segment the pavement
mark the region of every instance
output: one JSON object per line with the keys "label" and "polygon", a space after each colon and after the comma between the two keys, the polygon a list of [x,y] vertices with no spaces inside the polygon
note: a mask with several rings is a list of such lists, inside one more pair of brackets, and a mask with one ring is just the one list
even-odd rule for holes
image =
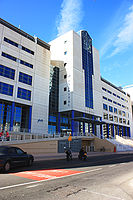
{"label": "pavement", "polygon": [[[49,153],[47,154],[34,154],[36,155],[33,154],[35,162],[36,161],[51,160],[67,159],[66,158],[66,154],[64,153]],[[87,157],[97,156],[108,155],[115,154],[126,153],[130,154],[128,153],[133,153],[133,151],[129,151],[131,152],[89,152],[87,153]],[[74,158],[78,158],[78,154],[80,153],[77,152],[72,152],[72,157]]]}

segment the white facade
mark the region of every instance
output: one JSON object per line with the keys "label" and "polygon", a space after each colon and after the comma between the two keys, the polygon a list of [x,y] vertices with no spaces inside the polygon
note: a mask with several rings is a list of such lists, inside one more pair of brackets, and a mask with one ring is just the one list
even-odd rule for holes
{"label": "white facade", "polygon": [[[31,36],[10,24],[1,19],[0,24],[0,65],[5,66],[11,69],[15,69],[15,76],[14,80],[3,76],[2,74],[0,77],[0,82],[10,84],[8,85],[13,85],[13,95],[11,96],[0,93],[0,99],[5,101],[9,101],[10,103],[14,102],[16,104],[32,106],[31,127],[31,133],[43,133],[47,132],[48,122],[48,109],[49,95],[48,97],[49,89],[49,74],[50,58],[50,54],[49,45],[42,41],[37,38]],[[25,89],[31,92],[31,99],[29,100],[21,98],[18,98],[17,94],[18,92],[18,87]],[[32,84],[30,85],[19,81],[19,72],[32,76]],[[13,61],[13,60],[6,57],[2,56],[2,52],[14,57],[17,61]],[[23,61],[32,65],[33,65],[33,68],[26,66],[20,62]],[[27,49],[32,51],[35,53],[30,53],[25,51],[23,47],[27,48]],[[9,41],[4,41],[6,37]]]}

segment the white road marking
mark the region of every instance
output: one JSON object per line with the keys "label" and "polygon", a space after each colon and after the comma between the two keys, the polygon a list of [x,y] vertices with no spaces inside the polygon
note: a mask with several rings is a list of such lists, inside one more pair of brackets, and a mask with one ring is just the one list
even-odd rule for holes
{"label": "white road marking", "polygon": [[25,187],[27,188],[31,188],[36,187],[41,185],[43,184],[35,184],[37,185],[32,185]]}
{"label": "white road marking", "polygon": [[97,195],[101,195],[107,197],[109,197],[109,199],[114,199],[123,200],[125,200],[119,197],[111,196],[103,193],[93,192],[95,191],[90,191],[86,190],[89,192]]}
{"label": "white road marking", "polygon": [[38,181],[35,181],[24,183],[13,185],[2,187],[0,189],[1,190],[12,188],[26,185],[34,184],[48,181],[52,180],[59,179],[66,177],[70,177],[71,176],[83,174],[97,171],[104,169],[102,168],[95,168],[97,169],[93,169],[88,171],[84,171],[77,173],[69,175],[58,177],[54,178],[56,177],[49,179],[42,180]]}

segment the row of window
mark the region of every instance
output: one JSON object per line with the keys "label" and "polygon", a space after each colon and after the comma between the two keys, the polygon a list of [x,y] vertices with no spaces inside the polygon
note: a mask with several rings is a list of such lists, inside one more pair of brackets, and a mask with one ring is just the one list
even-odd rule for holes
{"label": "row of window", "polygon": [[116,97],[124,101],[129,102],[127,100],[123,98],[118,95],[117,95],[114,93],[113,93],[110,91],[102,87],[102,91],[103,90],[109,93],[110,94],[112,94]]}
{"label": "row of window", "polygon": [[10,44],[23,50],[33,55],[34,55],[34,52],[31,50],[13,41],[5,37],[4,36],[4,41]]}
{"label": "row of window", "polygon": [[124,119],[126,118],[119,118],[116,116],[111,115],[113,114],[103,113],[103,119],[113,121],[117,123],[119,123],[117,122],[129,125],[130,121],[129,123],[129,120]]}
{"label": "row of window", "polygon": [[19,63],[28,67],[33,68],[33,65],[25,61],[19,59],[6,53],[2,52],[2,56],[14,61]]}
{"label": "row of window", "polygon": [[[113,113],[121,115],[125,117],[126,117],[126,112],[124,111],[118,110],[118,109],[114,107],[114,108],[111,106],[106,105],[108,104],[103,104],[103,109],[107,111],[109,110],[111,112],[115,112]],[[129,117],[129,113],[127,113],[127,117]]]}
{"label": "row of window", "polygon": [[[7,83],[0,82],[0,93],[3,94],[11,96],[13,96],[13,85],[5,84]],[[18,87],[17,97],[22,99],[29,100],[30,102],[31,98],[31,91]]]}
{"label": "row of window", "polygon": [[[5,66],[1,65],[0,66],[0,76],[1,76],[12,79],[14,80],[15,74],[15,70]],[[26,83],[24,84],[32,85],[32,76],[26,74],[21,72],[19,72],[19,82]]]}
{"label": "row of window", "polygon": [[129,108],[123,105],[122,105],[119,103],[115,101],[113,101],[110,99],[104,96],[103,97],[104,100],[109,100],[107,101],[112,102],[117,105],[121,106],[126,109],[130,109]]}

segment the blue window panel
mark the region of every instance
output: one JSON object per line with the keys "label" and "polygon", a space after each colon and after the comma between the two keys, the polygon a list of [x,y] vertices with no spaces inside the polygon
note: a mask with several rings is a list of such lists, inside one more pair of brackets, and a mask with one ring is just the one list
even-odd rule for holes
{"label": "blue window panel", "polygon": [[82,63],[85,74],[85,103],[86,107],[93,108],[93,88],[92,81],[93,69],[93,65],[92,48],[92,40],[88,33],[86,31],[82,31],[81,33],[82,39]]}
{"label": "blue window panel", "polygon": [[103,96],[103,99],[107,100],[107,98]]}
{"label": "blue window panel", "polygon": [[31,91],[21,88],[18,87],[18,90],[17,97],[22,99],[29,100],[30,102],[31,98]]}
{"label": "blue window panel", "polygon": [[34,52],[31,50],[23,46],[22,45],[22,50],[23,50],[33,55],[34,55]]}
{"label": "blue window panel", "polygon": [[50,117],[49,115],[49,122],[56,122],[56,117],[51,115]]}
{"label": "blue window panel", "polygon": [[115,95],[117,94],[113,93],[114,96],[117,96]]}
{"label": "blue window panel", "polygon": [[22,60],[20,60],[20,63],[28,67],[33,68],[33,65]]}
{"label": "blue window panel", "polygon": [[55,134],[56,132],[56,126],[52,125],[48,125],[48,133],[51,134]]}
{"label": "blue window panel", "polygon": [[109,106],[109,111],[112,112],[113,112],[113,107],[111,106]]}
{"label": "blue window panel", "polygon": [[3,94],[11,96],[13,96],[13,85],[5,84],[7,83],[0,82],[0,93]]}
{"label": "blue window panel", "polygon": [[16,62],[16,58],[10,55],[3,52],[2,51],[2,56],[12,60]]}
{"label": "blue window panel", "polygon": [[2,65],[0,65],[0,76],[5,76],[3,77],[9,78],[14,80],[15,72],[15,70]]}
{"label": "blue window panel", "polygon": [[110,102],[112,102],[112,100],[110,99],[107,100]]}
{"label": "blue window panel", "polygon": [[117,108],[114,108],[114,113],[117,113]]}
{"label": "blue window panel", "polygon": [[32,85],[32,76],[25,74],[26,73],[19,72],[19,82],[26,83],[24,84]]}
{"label": "blue window panel", "polygon": [[104,110],[108,110],[108,106],[105,104],[103,104],[103,108]]}
{"label": "blue window panel", "polygon": [[18,47],[18,44],[15,42],[5,37],[4,36],[4,41],[14,46]]}

